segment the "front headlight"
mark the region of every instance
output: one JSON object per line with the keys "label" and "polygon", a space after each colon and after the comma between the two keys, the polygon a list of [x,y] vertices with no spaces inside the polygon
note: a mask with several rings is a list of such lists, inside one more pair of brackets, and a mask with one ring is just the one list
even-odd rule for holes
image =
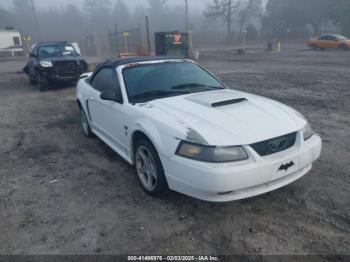
{"label": "front headlight", "polygon": [[304,141],[305,141],[312,137],[314,133],[310,125],[308,123],[303,129],[302,131],[304,139]]}
{"label": "front headlight", "polygon": [[180,156],[200,161],[206,162],[217,163],[221,163],[239,161],[248,159],[248,156],[244,149],[240,146],[222,147],[211,146],[195,144],[190,142],[182,141],[179,145],[176,154]]}
{"label": "front headlight", "polygon": [[48,67],[52,67],[53,66],[52,62],[48,61],[40,61],[40,65],[43,67],[47,68]]}

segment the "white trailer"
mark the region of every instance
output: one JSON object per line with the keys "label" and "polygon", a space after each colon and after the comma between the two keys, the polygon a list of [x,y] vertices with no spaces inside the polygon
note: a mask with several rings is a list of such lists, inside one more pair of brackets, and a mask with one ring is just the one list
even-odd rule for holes
{"label": "white trailer", "polygon": [[0,56],[14,56],[18,54],[23,54],[23,46],[20,32],[16,30],[6,30],[0,29]]}

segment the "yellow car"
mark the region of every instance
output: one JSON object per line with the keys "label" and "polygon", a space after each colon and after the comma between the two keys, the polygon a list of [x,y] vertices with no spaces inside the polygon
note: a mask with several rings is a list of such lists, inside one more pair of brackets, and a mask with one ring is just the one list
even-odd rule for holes
{"label": "yellow car", "polygon": [[308,43],[308,46],[315,50],[317,50],[322,49],[320,50],[329,49],[333,49],[350,50],[350,40],[343,36],[335,34],[326,34],[328,35],[323,35],[319,37],[311,38]]}

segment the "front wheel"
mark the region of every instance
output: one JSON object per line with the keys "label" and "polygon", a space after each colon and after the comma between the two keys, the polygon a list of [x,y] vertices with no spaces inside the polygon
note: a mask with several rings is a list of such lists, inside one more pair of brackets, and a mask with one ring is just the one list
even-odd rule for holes
{"label": "front wheel", "polygon": [[312,47],[311,48],[316,51],[316,50],[320,50],[319,49],[318,45],[314,44],[310,46]]}
{"label": "front wheel", "polygon": [[80,113],[81,125],[83,132],[84,133],[86,137],[90,138],[94,137],[94,135],[92,131],[91,130],[90,125],[88,121],[87,117],[83,109],[84,108],[79,107],[80,109]]}
{"label": "front wheel", "polygon": [[349,50],[348,49],[348,46],[344,44],[343,44],[339,46],[339,49],[345,51]]}
{"label": "front wheel", "polygon": [[47,91],[49,87],[47,80],[43,77],[42,77],[40,72],[37,72],[36,77],[36,82],[39,89],[39,91]]}
{"label": "front wheel", "polygon": [[30,75],[29,80],[30,85],[36,85],[37,83],[37,82],[34,78],[33,80],[33,76],[32,78]]}
{"label": "front wheel", "polygon": [[135,151],[135,164],[136,170],[140,184],[144,191],[149,195],[154,197],[158,197],[163,195],[168,189],[168,187],[161,161],[156,150],[150,141],[145,139],[141,139],[136,142]]}

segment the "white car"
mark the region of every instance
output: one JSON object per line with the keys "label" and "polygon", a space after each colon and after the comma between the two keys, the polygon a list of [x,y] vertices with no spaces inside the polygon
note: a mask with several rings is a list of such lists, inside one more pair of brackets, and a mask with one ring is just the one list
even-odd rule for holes
{"label": "white car", "polygon": [[119,60],[110,60],[99,66],[94,73],[83,74],[78,84],[76,96],[81,115],[81,122],[84,133],[89,137],[96,135],[128,162],[135,166],[140,183],[145,192],[152,196],[160,196],[169,189],[203,200],[217,202],[230,201],[255,196],[287,185],[304,176],[311,168],[314,161],[319,158],[321,151],[321,139],[312,130],[306,119],[293,109],[278,102],[255,95],[229,89],[219,80],[198,64],[190,60],[154,57],[152,58],[131,58]]}

